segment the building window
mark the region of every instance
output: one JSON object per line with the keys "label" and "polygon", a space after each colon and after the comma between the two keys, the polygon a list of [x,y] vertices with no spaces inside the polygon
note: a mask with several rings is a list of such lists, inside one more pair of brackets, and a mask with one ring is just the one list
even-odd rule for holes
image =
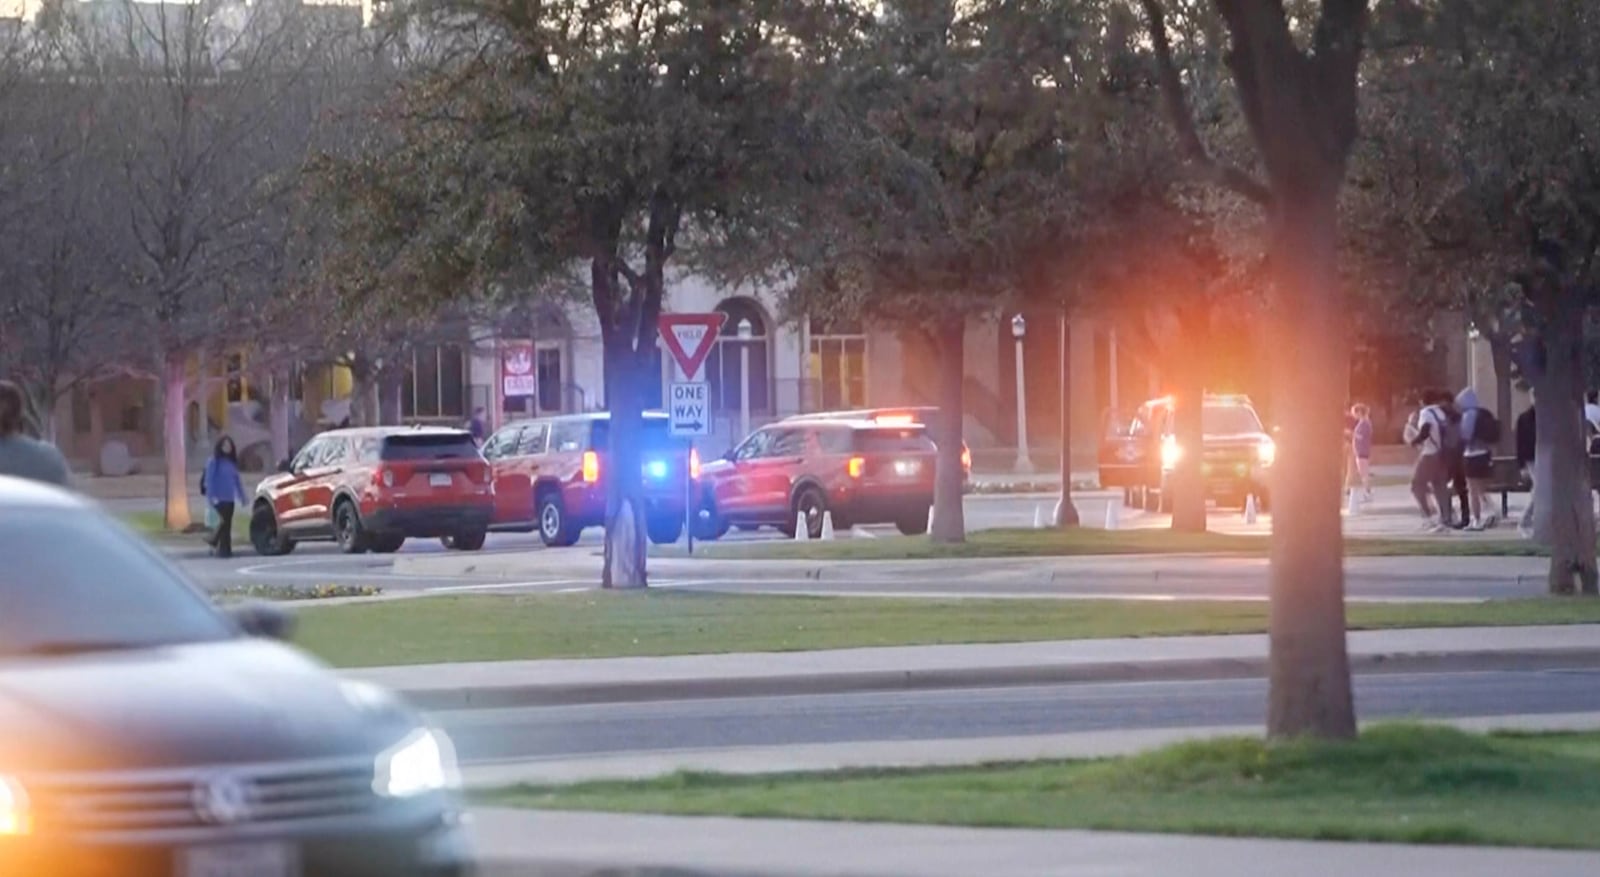
{"label": "building window", "polygon": [[414,352],[402,379],[401,408],[403,418],[426,419],[452,419],[466,417],[466,400],[469,392],[466,381],[467,367],[467,352],[457,344],[421,348]]}
{"label": "building window", "polygon": [[866,335],[860,323],[844,321],[827,321],[813,317],[810,322],[809,374],[814,390],[813,407],[823,411],[866,407]]}
{"label": "building window", "polygon": [[535,364],[537,385],[537,403],[540,413],[558,413],[564,411],[564,388],[562,372],[562,351],[559,346],[539,347],[536,354]]}
{"label": "building window", "polygon": [[[724,300],[716,309],[727,317],[705,363],[706,377],[710,383],[711,406],[717,413],[735,413],[741,410],[741,394],[743,385],[741,348],[748,348],[750,409],[754,413],[771,413],[771,394],[769,328],[761,307],[747,297]],[[751,340],[742,342],[738,336],[738,327],[741,321],[748,321],[751,327]]]}

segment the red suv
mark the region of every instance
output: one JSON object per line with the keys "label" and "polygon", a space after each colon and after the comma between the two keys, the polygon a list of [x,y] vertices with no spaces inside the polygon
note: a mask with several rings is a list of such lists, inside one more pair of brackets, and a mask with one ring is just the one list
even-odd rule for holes
{"label": "red suv", "polygon": [[[939,408],[931,406],[912,406],[908,407],[863,409],[849,411],[823,412],[791,416],[784,422],[807,422],[819,420],[843,420],[872,421],[882,426],[921,425],[927,428],[930,437],[937,435],[937,426],[941,412]],[[960,458],[965,482],[971,479],[972,457],[969,446],[963,440]]]}
{"label": "red suv", "polygon": [[[484,445],[484,455],[494,470],[495,506],[492,530],[506,532],[538,532],[545,545],[559,548],[575,544],[585,528],[604,525],[610,422],[609,412],[516,422],[499,430]],[[648,537],[659,545],[676,542],[683,532],[688,482],[697,475],[698,462],[685,440],[671,437],[668,416],[662,412],[644,413],[643,468]]]}
{"label": "red suv", "polygon": [[250,519],[250,539],[257,553],[267,556],[287,554],[300,541],[334,540],[345,553],[398,551],[407,538],[449,537],[456,548],[475,551],[483,545],[494,507],[491,471],[469,433],[458,429],[388,427],[336,430],[318,435],[257,488]]}
{"label": "red suv", "polygon": [[811,537],[820,536],[825,514],[831,512],[836,527],[893,522],[906,535],[924,533],[933,499],[936,447],[920,425],[886,426],[873,421],[817,420],[776,422],[753,433],[720,461],[707,463],[701,475],[702,505],[696,534],[706,539],[720,538],[732,526],[775,526],[792,537],[801,514]]}

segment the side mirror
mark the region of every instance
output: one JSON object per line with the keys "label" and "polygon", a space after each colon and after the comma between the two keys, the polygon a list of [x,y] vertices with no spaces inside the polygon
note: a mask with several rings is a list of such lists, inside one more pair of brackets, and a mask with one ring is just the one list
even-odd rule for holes
{"label": "side mirror", "polygon": [[730,449],[721,456],[722,460],[726,462],[734,462],[736,453],[735,449]]}
{"label": "side mirror", "polygon": [[229,607],[226,612],[246,635],[257,638],[286,641],[293,635],[294,619],[290,613],[279,607],[266,602],[252,601],[237,606]]}
{"label": "side mirror", "polygon": [[283,474],[288,474],[292,472],[292,465],[290,459],[282,459],[277,465],[277,472]]}

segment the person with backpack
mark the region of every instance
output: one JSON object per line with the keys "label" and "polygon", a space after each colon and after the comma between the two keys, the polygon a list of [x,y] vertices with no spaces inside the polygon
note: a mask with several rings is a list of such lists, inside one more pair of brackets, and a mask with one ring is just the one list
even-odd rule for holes
{"label": "person with backpack", "polygon": [[1405,432],[1405,441],[1419,451],[1410,488],[1421,512],[1427,529],[1431,532],[1440,533],[1450,530],[1451,503],[1446,445],[1452,428],[1448,411],[1449,394],[1429,390],[1422,398],[1423,406],[1408,423]]}
{"label": "person with backpack", "polygon": [[1455,403],[1462,416],[1461,427],[1463,470],[1469,492],[1470,510],[1469,529],[1480,531],[1495,526],[1498,520],[1491,503],[1485,501],[1493,472],[1493,449],[1500,439],[1500,425],[1494,414],[1481,406],[1475,390],[1468,386],[1456,396]]}

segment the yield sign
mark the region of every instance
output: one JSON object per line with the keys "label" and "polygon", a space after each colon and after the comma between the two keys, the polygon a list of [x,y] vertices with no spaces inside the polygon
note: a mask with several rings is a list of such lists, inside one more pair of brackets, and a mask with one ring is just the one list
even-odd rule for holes
{"label": "yield sign", "polygon": [[688,380],[694,380],[715,342],[726,316],[718,312],[697,314],[664,314],[659,317],[659,333],[667,349]]}

